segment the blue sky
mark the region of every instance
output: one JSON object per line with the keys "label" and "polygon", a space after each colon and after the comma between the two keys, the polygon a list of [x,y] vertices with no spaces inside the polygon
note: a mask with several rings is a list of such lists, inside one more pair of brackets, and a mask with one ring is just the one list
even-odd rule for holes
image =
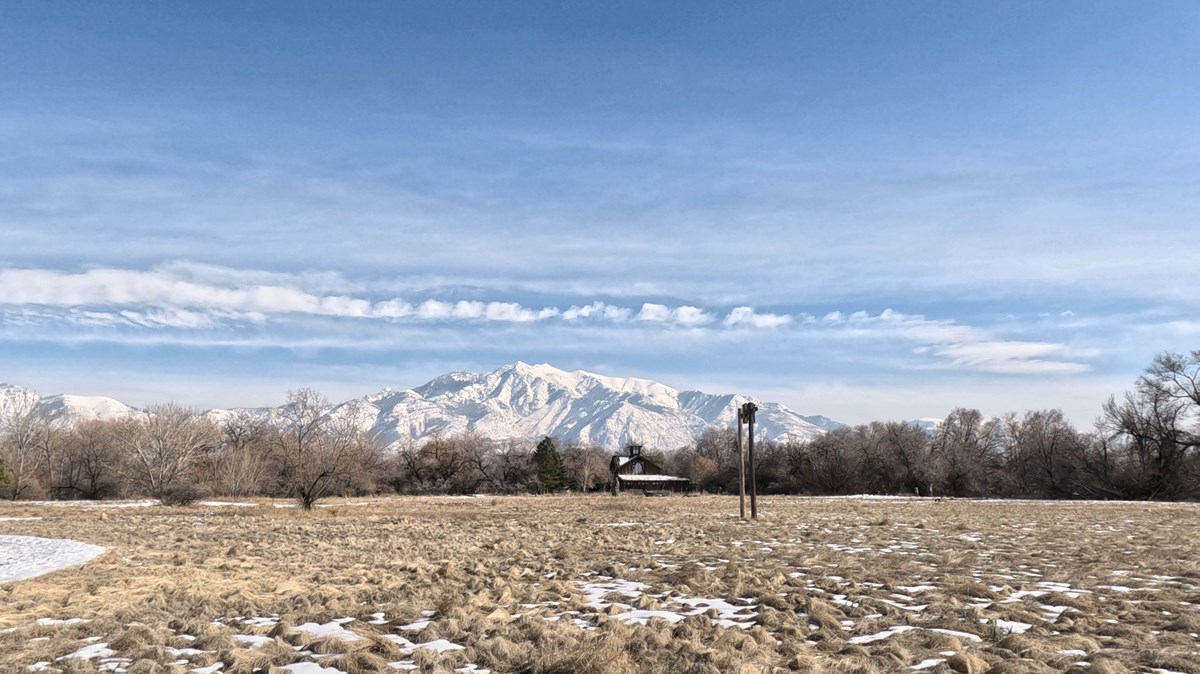
{"label": "blue sky", "polygon": [[1157,351],[1200,348],[1200,7],[1193,3],[519,3],[6,3],[0,7],[0,379],[51,392],[113,395],[134,404],[170,400],[201,406],[275,404],[292,388],[314,385],[333,399],[417,385],[449,369],[486,370],[516,360],[656,379],[679,388],[746,393],[847,422],[943,415],[957,405],[994,414],[1055,406],[1088,425],[1104,399],[1125,389]]}

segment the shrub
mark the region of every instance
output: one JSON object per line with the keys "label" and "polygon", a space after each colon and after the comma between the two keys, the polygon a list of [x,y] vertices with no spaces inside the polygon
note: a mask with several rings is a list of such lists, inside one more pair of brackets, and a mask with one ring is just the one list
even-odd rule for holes
{"label": "shrub", "polygon": [[203,495],[199,488],[190,484],[182,484],[178,485],[171,485],[164,489],[160,498],[162,505],[175,507],[184,506],[189,506],[195,504]]}

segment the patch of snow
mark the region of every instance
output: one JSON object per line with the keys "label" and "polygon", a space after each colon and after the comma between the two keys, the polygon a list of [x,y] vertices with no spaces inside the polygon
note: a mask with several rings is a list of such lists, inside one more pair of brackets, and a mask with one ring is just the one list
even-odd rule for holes
{"label": "patch of snow", "polygon": [[940,633],[968,640],[974,642],[980,642],[983,640],[980,636],[970,633],[940,628],[931,628],[929,631]]}
{"label": "patch of snow", "polygon": [[629,604],[604,600],[606,596],[615,593],[632,600],[645,595],[647,586],[633,581],[617,580],[605,577],[597,577],[595,582],[576,581],[575,585],[583,592],[586,598],[585,606],[598,610],[614,606],[627,611],[614,615],[615,619],[638,624],[645,624],[651,619],[657,617],[673,623],[681,621],[688,616],[704,614],[713,609],[718,613],[711,623],[718,627],[746,629],[754,625],[753,619],[757,616],[755,604],[737,605],[721,599],[685,597],[667,593],[652,595],[660,600],[663,606],[658,610],[635,609]]}
{"label": "patch of snow", "polygon": [[905,611],[920,612],[928,608],[928,605],[910,605],[904,604],[888,599],[878,599],[882,602]]}
{"label": "patch of snow", "polygon": [[72,508],[92,509],[103,508],[135,508],[156,506],[161,503],[156,500],[118,500],[108,501],[98,500],[94,501],[88,500],[76,500],[74,501],[24,501],[20,502],[22,506],[39,507]]}
{"label": "patch of snow", "polygon": [[320,664],[306,662],[304,663],[295,663],[281,667],[295,674],[346,674],[344,671],[330,667],[322,667]]}
{"label": "patch of snow", "polygon": [[342,627],[343,623],[336,620],[323,624],[319,624],[311,622],[300,625],[295,628],[297,631],[304,632],[310,635],[318,638],[329,637],[334,637],[346,642],[359,641],[362,637]]}
{"label": "patch of snow", "polygon": [[454,650],[465,650],[464,646],[454,643],[444,639],[439,639],[432,641],[413,645],[413,650],[432,650],[438,653]]}
{"label": "patch of snow", "polygon": [[402,649],[412,649],[415,645],[413,642],[399,635],[388,634],[383,636],[384,639],[391,641],[396,644]]}
{"label": "patch of snow", "polygon": [[71,659],[82,659],[109,658],[116,655],[116,651],[109,649],[107,643],[101,643],[97,642],[81,648],[70,654],[58,658],[59,661]]}
{"label": "patch of snow", "polygon": [[43,518],[39,516],[7,516],[5,517],[0,517],[0,521],[31,521],[42,520]]}
{"label": "patch of snow", "polygon": [[76,541],[25,536],[0,535],[0,583],[27,579],[53,571],[85,563],[104,552],[105,548]]}
{"label": "patch of snow", "polygon": [[1031,624],[1014,621],[1010,621],[1002,619],[996,619],[995,622],[997,628],[1007,633],[1014,634],[1022,634],[1032,628]]}
{"label": "patch of snow", "polygon": [[248,644],[249,648],[254,649],[261,648],[275,640],[272,638],[260,635],[248,635],[238,634],[233,637],[237,642]]}
{"label": "patch of snow", "polygon": [[57,619],[59,618],[40,618],[36,621],[38,625],[66,625],[82,623],[90,621],[79,618]]}
{"label": "patch of snow", "polygon": [[934,667],[946,661],[944,658],[933,658],[931,659],[927,659],[917,664],[910,667],[911,670],[922,670]]}
{"label": "patch of snow", "polygon": [[176,648],[165,646],[164,651],[169,654],[176,657],[189,657],[191,656],[212,653],[213,652],[194,648]]}
{"label": "patch of snow", "polygon": [[858,645],[870,643],[887,639],[897,634],[916,629],[916,627],[908,625],[897,625],[875,634],[853,637],[848,640],[849,643]]}

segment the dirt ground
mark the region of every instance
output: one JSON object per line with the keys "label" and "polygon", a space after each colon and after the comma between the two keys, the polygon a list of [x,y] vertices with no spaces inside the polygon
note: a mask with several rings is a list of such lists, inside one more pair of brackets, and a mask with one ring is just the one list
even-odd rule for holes
{"label": "dirt ground", "polygon": [[0,503],[0,534],[73,539],[108,549],[87,564],[0,586],[0,671],[351,674],[363,672],[911,672],[1200,672],[1200,505],[764,497],[758,522],[739,522],[736,498],[622,496],[331,499],[311,513],[261,500],[249,506],[205,504],[182,508]]}

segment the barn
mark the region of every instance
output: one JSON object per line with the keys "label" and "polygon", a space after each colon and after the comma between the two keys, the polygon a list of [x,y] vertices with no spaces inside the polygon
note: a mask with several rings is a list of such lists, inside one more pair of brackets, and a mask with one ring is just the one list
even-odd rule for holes
{"label": "barn", "polygon": [[611,480],[610,487],[614,495],[628,489],[661,492],[691,492],[691,484],[689,479],[665,474],[661,467],[642,455],[642,445],[629,444],[624,454],[614,455],[610,461]]}

